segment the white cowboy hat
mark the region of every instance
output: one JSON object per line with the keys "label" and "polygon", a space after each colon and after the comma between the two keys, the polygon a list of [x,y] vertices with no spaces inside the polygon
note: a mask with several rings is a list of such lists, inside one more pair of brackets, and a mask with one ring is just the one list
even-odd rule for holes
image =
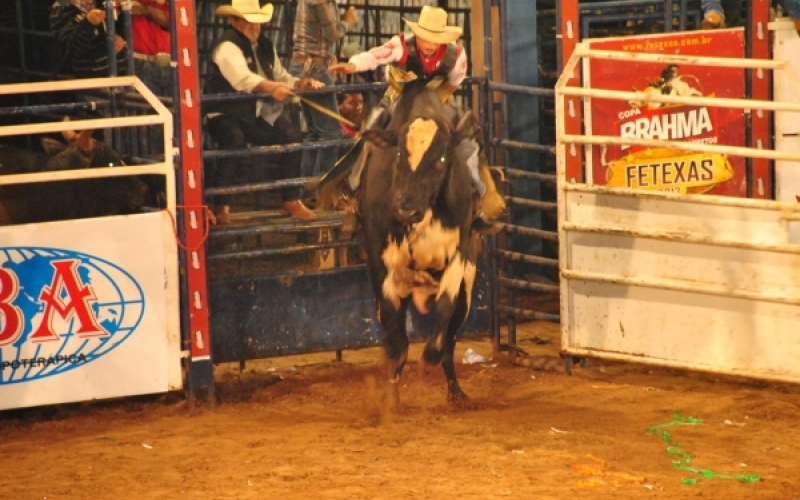
{"label": "white cowboy hat", "polygon": [[251,23],[268,23],[272,18],[274,6],[270,3],[260,7],[259,0],[232,0],[231,5],[224,5],[217,8],[215,12],[217,17],[242,18]]}
{"label": "white cowboy hat", "polygon": [[418,22],[413,22],[403,17],[403,19],[414,34],[423,39],[431,42],[443,44],[454,42],[458,40],[462,34],[462,28],[455,26],[447,26],[448,13],[443,9],[438,7],[424,6],[421,11]]}

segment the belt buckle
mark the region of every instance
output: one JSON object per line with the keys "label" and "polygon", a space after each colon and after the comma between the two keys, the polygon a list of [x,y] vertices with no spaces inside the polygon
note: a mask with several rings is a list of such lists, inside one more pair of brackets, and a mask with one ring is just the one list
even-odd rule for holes
{"label": "belt buckle", "polygon": [[156,65],[164,67],[171,65],[171,54],[163,52],[160,52],[153,56],[153,61]]}

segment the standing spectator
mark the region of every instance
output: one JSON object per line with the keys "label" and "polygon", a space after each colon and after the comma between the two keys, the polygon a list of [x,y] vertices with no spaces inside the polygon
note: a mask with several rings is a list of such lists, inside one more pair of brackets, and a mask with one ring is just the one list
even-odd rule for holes
{"label": "standing spectator", "polygon": [[[294,28],[292,57],[289,66],[289,73],[300,78],[312,78],[322,82],[327,86],[334,86],[334,81],[327,67],[336,62],[335,44],[344,37],[347,31],[355,26],[357,20],[355,8],[351,6],[340,18],[336,0],[298,0]],[[342,127],[338,121],[304,104],[305,115],[309,133],[308,138],[312,140],[334,140],[342,137]],[[302,169],[305,176],[316,175],[333,167],[337,154],[337,147],[309,150],[303,154]],[[334,112],[338,109],[335,95],[329,93],[310,96],[306,98]]]}
{"label": "standing spectator", "polygon": [[[230,18],[230,28],[223,33],[212,50],[212,61],[204,92],[210,94],[241,92],[269,94],[274,100],[227,101],[204,106],[208,122],[208,131],[224,149],[244,149],[248,143],[258,145],[276,145],[301,142],[300,128],[283,113],[283,102],[292,96],[292,89],[322,88],[323,83],[312,79],[299,79],[288,73],[282,65],[270,40],[261,35],[261,24],[271,20],[273,7],[270,3],[260,8],[258,0],[232,0],[232,4],[217,7],[216,16]],[[220,162],[215,175],[209,179],[209,185],[220,186],[229,184],[235,169],[241,165],[239,158],[228,158]],[[294,152],[278,156],[281,178],[298,177],[300,172],[300,153]],[[312,219],[317,216],[299,200],[297,195],[289,196],[287,192],[284,196],[283,208],[294,217],[301,219]],[[221,213],[222,223],[229,216],[230,208],[222,204]]]}
{"label": "standing spectator", "polygon": [[[135,73],[150,90],[157,96],[172,97],[174,82],[174,74],[171,65],[170,9],[168,0],[134,0],[132,4],[131,12],[132,42]],[[164,150],[163,131],[162,127],[148,127],[148,144],[150,152],[157,152],[161,154]]]}
{"label": "standing spectator", "polygon": [[[107,36],[106,10],[97,7],[96,0],[57,0],[52,4],[49,21],[51,29],[56,37],[56,45],[63,70],[79,78],[111,77]],[[117,74],[124,74],[126,66],[125,40],[117,33],[113,41],[116,52]]]}

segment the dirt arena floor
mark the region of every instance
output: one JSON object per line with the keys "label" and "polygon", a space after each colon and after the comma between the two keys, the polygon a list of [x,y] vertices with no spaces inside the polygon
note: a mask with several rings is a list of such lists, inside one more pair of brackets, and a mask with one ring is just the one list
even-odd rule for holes
{"label": "dirt arena floor", "polygon": [[[467,347],[487,357],[493,355],[489,341],[460,342],[458,372],[472,405],[454,408],[446,402],[444,378],[439,369],[427,374],[411,362],[401,389],[401,406],[391,415],[381,410],[380,394],[384,379],[379,350],[346,351],[340,363],[329,353],[250,362],[241,375],[237,366],[218,366],[216,408],[203,399],[191,411],[180,393],[0,413],[0,499],[240,499],[615,499],[741,499],[790,500],[800,497],[800,387],[741,380],[634,365],[593,362],[588,369],[577,368],[571,377],[560,371],[538,371],[502,360],[464,365],[460,360]],[[520,344],[533,355],[557,355],[558,326],[545,324],[525,325]],[[675,415],[696,425],[673,425],[648,431],[649,427],[676,422]],[[534,335],[554,341],[541,347],[523,339]],[[673,459],[685,468],[708,471],[704,474],[675,468]],[[415,344],[411,359],[417,359],[420,348]]]}

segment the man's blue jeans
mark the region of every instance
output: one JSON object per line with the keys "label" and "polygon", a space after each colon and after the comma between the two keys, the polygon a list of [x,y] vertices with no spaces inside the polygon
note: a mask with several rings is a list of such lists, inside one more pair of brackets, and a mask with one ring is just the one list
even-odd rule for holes
{"label": "man's blue jeans", "polygon": [[[135,59],[135,73],[144,84],[149,89],[157,96],[168,97],[172,97],[174,84],[174,69],[170,66],[160,66],[153,62]],[[147,153],[160,155],[164,153],[163,127],[158,126],[148,127],[147,136],[148,141]]]}
{"label": "man's blue jeans", "polygon": [[[340,139],[344,137],[343,130],[340,122],[310,107],[303,103],[304,113],[308,127],[308,142]],[[337,160],[338,152],[338,147],[314,149],[303,151],[303,158],[301,162],[301,174],[306,177],[319,175],[331,169]],[[292,75],[302,79],[307,78],[313,78],[323,83],[328,87],[334,85],[334,81],[325,63],[321,61],[312,63],[306,73],[304,69],[305,63],[293,61],[289,66],[289,71]],[[338,114],[337,99],[333,93],[328,94],[308,95],[306,98]]]}

